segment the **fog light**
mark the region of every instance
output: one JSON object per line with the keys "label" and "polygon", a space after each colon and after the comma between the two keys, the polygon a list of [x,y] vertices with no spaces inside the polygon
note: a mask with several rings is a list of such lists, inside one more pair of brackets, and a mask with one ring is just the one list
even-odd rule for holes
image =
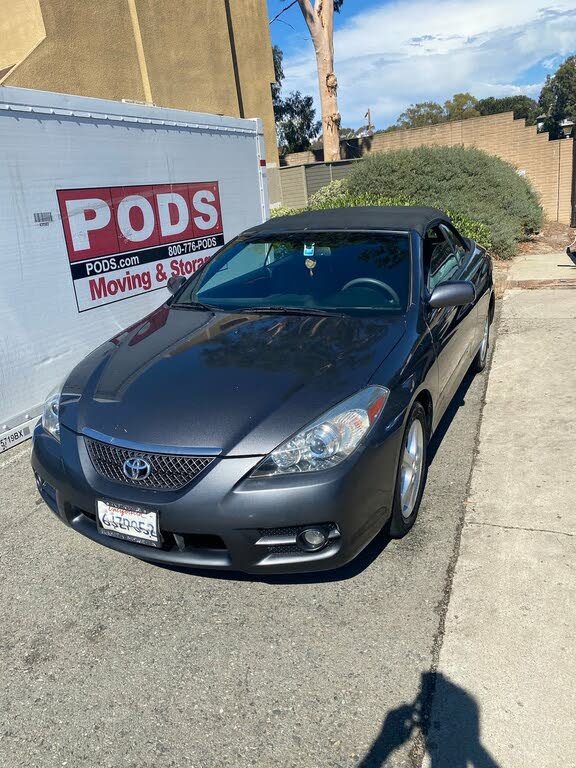
{"label": "fog light", "polygon": [[317,551],[321,549],[326,545],[328,538],[326,531],[320,528],[313,527],[304,529],[298,534],[297,541],[299,546],[306,551]]}

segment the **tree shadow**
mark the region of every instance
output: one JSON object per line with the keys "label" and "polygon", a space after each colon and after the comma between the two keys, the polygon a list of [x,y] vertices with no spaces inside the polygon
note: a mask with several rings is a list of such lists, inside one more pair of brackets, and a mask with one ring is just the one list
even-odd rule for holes
{"label": "tree shadow", "polygon": [[[424,747],[429,756],[431,768],[499,768],[498,764],[481,744],[480,723],[480,708],[474,697],[441,673],[426,672],[422,673],[420,689],[413,703],[400,706],[386,715],[380,733],[356,768],[383,768],[393,753],[418,733],[422,737]],[[430,724],[430,712],[433,700],[435,705],[435,712],[438,722]]]}

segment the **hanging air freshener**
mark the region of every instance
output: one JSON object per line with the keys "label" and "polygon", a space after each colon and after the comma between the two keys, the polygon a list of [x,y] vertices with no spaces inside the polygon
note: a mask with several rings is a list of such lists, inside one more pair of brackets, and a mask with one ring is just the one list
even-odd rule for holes
{"label": "hanging air freshener", "polygon": [[306,268],[310,270],[310,276],[313,277],[313,270],[318,262],[313,258],[315,251],[315,243],[309,244],[304,244],[303,254],[306,258],[305,263]]}
{"label": "hanging air freshener", "polygon": [[308,258],[305,262],[305,266],[309,269],[310,273],[310,276],[313,277],[313,270],[315,267],[317,263],[314,259]]}

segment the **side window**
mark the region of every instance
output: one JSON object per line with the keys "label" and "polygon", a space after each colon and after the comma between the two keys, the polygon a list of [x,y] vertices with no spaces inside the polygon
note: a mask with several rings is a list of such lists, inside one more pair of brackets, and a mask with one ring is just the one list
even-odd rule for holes
{"label": "side window", "polygon": [[278,243],[269,244],[265,263],[267,266],[281,261],[287,257],[293,255],[293,249],[288,243],[276,242]]}
{"label": "side window", "polygon": [[466,249],[460,239],[454,231],[450,227],[443,225],[439,225],[445,235],[447,239],[451,244],[460,261],[462,261],[466,253]]}
{"label": "side window", "polygon": [[451,278],[459,267],[460,258],[452,242],[448,240],[441,225],[437,225],[428,229],[425,235],[423,252],[424,260],[424,268],[428,289],[431,290],[440,283]]}

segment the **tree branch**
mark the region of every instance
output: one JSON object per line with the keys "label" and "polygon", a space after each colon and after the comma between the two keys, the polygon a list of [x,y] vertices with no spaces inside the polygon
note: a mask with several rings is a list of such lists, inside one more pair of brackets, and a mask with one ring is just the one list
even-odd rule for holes
{"label": "tree branch", "polygon": [[312,5],[311,0],[297,0],[307,25],[312,35],[316,28],[318,21],[316,16]]}
{"label": "tree branch", "polygon": [[270,25],[275,21],[288,10],[298,2],[298,0],[293,0],[281,10],[271,19],[269,23]]}
{"label": "tree branch", "polygon": [[[285,20],[280,18],[279,17],[278,21],[288,26],[294,31],[296,31],[296,28],[291,24]],[[305,37],[301,35],[299,37],[307,42],[309,42],[308,38]]]}

